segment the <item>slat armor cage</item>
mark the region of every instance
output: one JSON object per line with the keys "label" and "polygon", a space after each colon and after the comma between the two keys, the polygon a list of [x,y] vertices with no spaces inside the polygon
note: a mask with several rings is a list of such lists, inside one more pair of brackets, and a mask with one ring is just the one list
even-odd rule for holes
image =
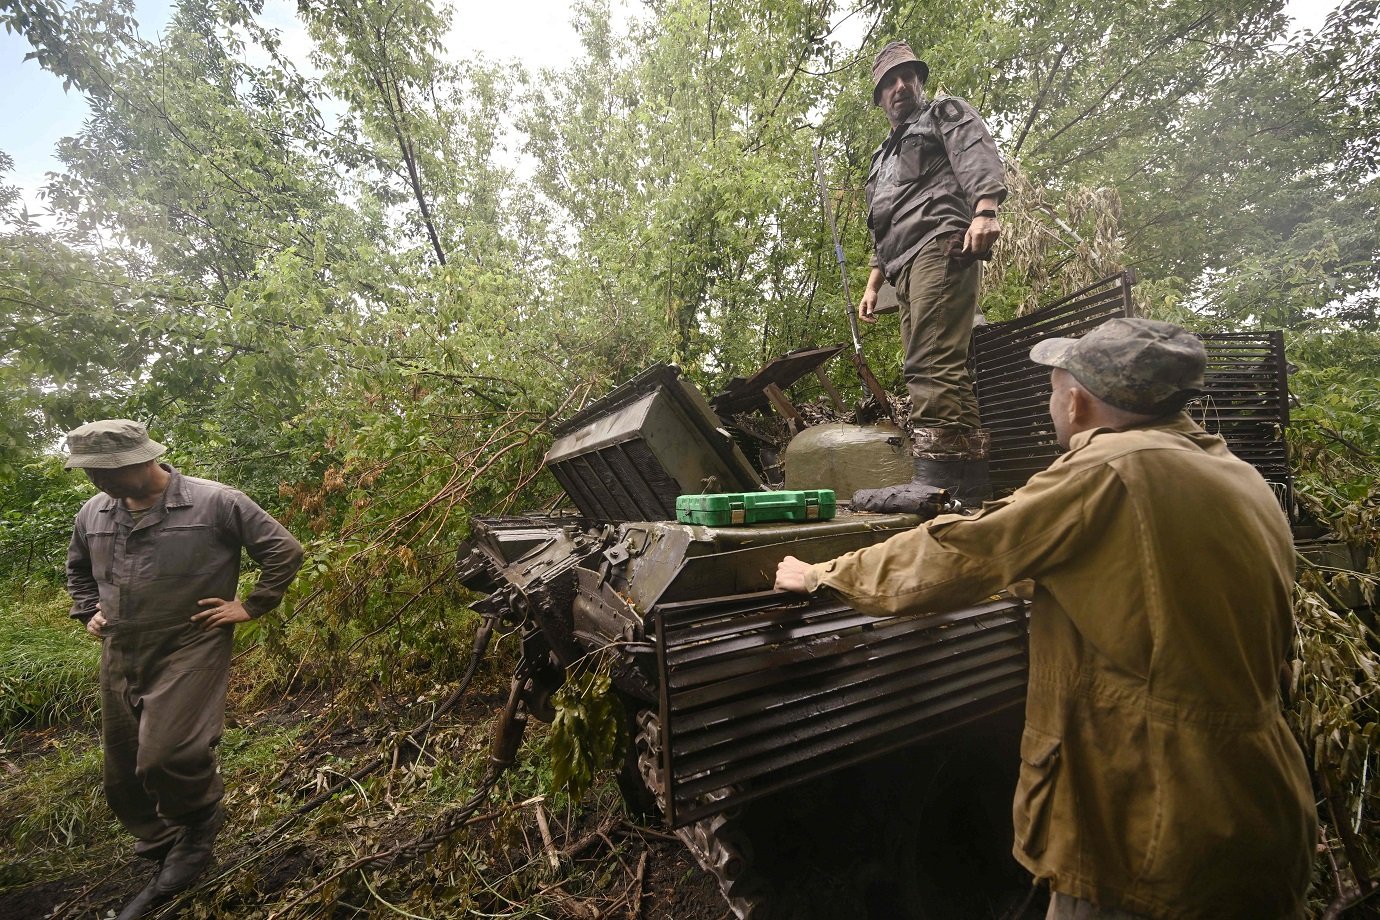
{"label": "slat armor cage", "polygon": [[[1048,410],[1050,392],[1049,369],[1028,359],[1031,346],[1049,337],[1080,337],[1112,317],[1133,315],[1130,294],[1136,277],[1129,272],[1109,277],[1017,320],[990,324],[975,329],[972,358],[981,420],[991,437],[991,478],[995,495],[1007,495],[1050,464],[1060,452]],[[1221,435],[1233,453],[1254,466],[1274,489],[1283,508],[1293,514],[1292,481],[1284,432],[1289,420],[1287,368],[1281,331],[1199,334],[1207,352],[1204,395],[1187,406],[1190,416],[1210,432]]]}

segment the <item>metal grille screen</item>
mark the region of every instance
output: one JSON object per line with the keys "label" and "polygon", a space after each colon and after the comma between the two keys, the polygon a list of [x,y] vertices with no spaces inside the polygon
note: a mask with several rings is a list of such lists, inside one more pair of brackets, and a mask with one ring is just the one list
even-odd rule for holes
{"label": "metal grille screen", "polygon": [[1078,337],[1112,317],[1129,315],[1130,289],[1135,279],[1127,272],[1099,282],[1025,317],[974,329],[973,356],[977,395],[982,423],[991,435],[991,480],[996,496],[1008,494],[1023,485],[1033,474],[1046,468],[1059,452],[1048,410],[1049,370],[1028,360],[1031,346],[1053,336]]}
{"label": "metal grille screen", "polygon": [[[1040,340],[1053,336],[1079,337],[1112,317],[1130,315],[1130,290],[1135,278],[1128,273],[1108,278],[1023,318],[974,329],[973,360],[981,418],[992,437],[991,474],[995,495],[1009,494],[1050,463],[1060,453],[1048,413],[1049,369],[1029,361],[1029,349]],[[1288,423],[1288,384],[1282,331],[1200,334],[1207,352],[1206,395],[1188,406],[1189,414],[1207,430],[1222,436],[1236,455],[1252,464],[1274,488],[1285,510],[1292,508],[1292,482],[1283,430]]]}

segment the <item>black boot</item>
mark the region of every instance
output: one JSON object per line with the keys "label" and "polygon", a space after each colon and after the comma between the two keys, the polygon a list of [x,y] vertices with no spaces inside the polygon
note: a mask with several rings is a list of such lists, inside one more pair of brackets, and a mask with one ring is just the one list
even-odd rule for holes
{"label": "black boot", "polygon": [[159,869],[145,887],[139,891],[133,899],[126,903],[118,915],[116,920],[135,920],[142,917],[171,898],[172,893],[163,893],[159,886],[159,882],[162,869],[161,864]]}
{"label": "black boot", "polygon": [[[948,479],[945,488],[964,510],[977,510],[983,503],[991,498],[991,488],[988,461],[986,457],[980,458],[966,458],[959,460],[946,462]],[[916,459],[917,467],[923,461]]]}
{"label": "black boot", "polygon": [[206,815],[187,825],[168,852],[154,877],[118,914],[117,920],[137,920],[191,886],[211,862],[215,839],[225,820],[224,812],[218,802]]}
{"label": "black boot", "polygon": [[[954,429],[918,428],[913,433],[914,477],[911,483],[875,489],[860,490],[853,495],[854,510],[895,513],[899,512],[927,514],[931,517],[944,510],[975,509],[991,496],[987,462],[989,440],[987,432],[981,429]],[[958,506],[945,507],[945,502],[956,501]]]}
{"label": "black boot", "polygon": [[990,437],[986,430],[979,428],[917,428],[911,433],[916,481],[924,481],[942,487],[965,509],[976,509],[991,496],[988,462]]}

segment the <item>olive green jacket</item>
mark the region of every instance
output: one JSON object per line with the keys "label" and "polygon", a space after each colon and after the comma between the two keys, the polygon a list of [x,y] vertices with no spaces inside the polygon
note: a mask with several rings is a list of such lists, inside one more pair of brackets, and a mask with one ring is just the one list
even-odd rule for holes
{"label": "olive green jacket", "polygon": [[1014,813],[1016,858],[1056,891],[1156,918],[1292,918],[1302,915],[1317,821],[1303,756],[1281,713],[1278,681],[1292,636],[1291,595],[1294,567],[1290,528],[1266,482],[1182,413],[1159,424],[1119,432],[1101,428],[1074,436],[1070,450],[1013,495],[967,518],[949,514],[887,541],[815,566],[808,580],[837,591],[859,610],[879,614],[941,610],[966,604],[1031,578],[1029,695]]}

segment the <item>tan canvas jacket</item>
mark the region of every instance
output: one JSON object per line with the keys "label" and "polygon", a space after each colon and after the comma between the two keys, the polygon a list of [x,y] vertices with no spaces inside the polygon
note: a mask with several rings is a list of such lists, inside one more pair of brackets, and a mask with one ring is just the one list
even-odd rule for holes
{"label": "tan canvas jacket", "polygon": [[966,604],[1032,578],[1029,693],[1015,811],[1015,856],[1054,890],[1155,918],[1290,918],[1303,916],[1317,820],[1303,756],[1282,716],[1278,686],[1292,632],[1293,548],[1288,524],[1264,479],[1182,414],[1168,422],[1122,432],[1100,429],[1075,435],[1070,451],[1013,495],[969,517],[946,515],[910,532],[814,567],[810,579],[839,592],[860,610],[880,614],[941,610]]}

